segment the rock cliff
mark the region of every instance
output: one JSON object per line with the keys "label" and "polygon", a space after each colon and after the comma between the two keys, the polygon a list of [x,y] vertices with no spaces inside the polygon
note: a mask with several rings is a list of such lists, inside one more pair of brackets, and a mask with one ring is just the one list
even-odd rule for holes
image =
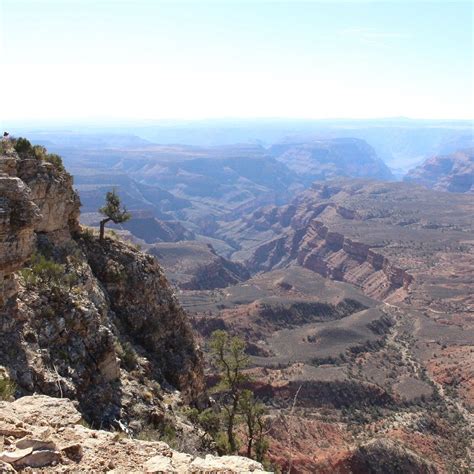
{"label": "rock cliff", "polygon": [[363,289],[366,294],[372,297],[383,298],[399,288],[407,289],[413,278],[407,271],[399,267],[388,258],[375,250],[368,244],[358,241],[330,228],[323,220],[319,220],[318,216],[334,213],[346,220],[355,219],[355,211],[329,202],[314,207],[313,203],[305,207],[288,206],[277,212],[270,210],[270,216],[260,217],[266,220],[268,226],[280,226],[287,229],[283,236],[275,238],[257,247],[246,262],[249,268],[254,271],[267,271],[294,261],[300,265],[326,277],[351,283]]}
{"label": "rock cliff", "polygon": [[160,267],[154,258],[118,241],[107,238],[102,242],[91,232],[79,226],[79,200],[72,186],[72,178],[63,168],[58,158],[37,147],[27,147],[16,153],[13,142],[3,141],[0,160],[0,362],[16,385],[16,395],[39,393],[76,400],[83,417],[96,426],[125,426],[133,433],[150,425],[159,429],[175,419],[163,399],[172,396],[186,402],[194,402],[203,393],[203,376],[201,354],[195,343],[187,317],[174,296]]}

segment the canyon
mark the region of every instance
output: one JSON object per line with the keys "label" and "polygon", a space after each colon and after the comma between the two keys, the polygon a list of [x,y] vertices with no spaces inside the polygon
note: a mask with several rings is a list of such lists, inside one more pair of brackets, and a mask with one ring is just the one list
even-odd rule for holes
{"label": "canyon", "polygon": [[[272,409],[278,427],[271,430],[270,458],[284,466],[291,460],[294,472],[348,472],[355,443],[366,442],[403,447],[430,464],[413,468],[407,472],[445,472],[451,462],[468,463],[467,445],[455,434],[458,430],[469,432],[472,421],[472,364],[467,361],[472,353],[474,300],[471,289],[474,283],[473,221],[474,203],[469,195],[435,192],[413,184],[337,179],[315,183],[283,206],[267,206],[233,220],[219,221],[214,237],[233,245],[228,257],[244,265],[251,273],[250,279],[220,289],[206,290],[181,290],[178,295],[204,341],[215,328],[225,329],[245,339],[254,364],[255,384],[253,388]],[[295,427],[305,426],[295,442],[298,448],[287,448],[291,442],[288,434],[290,419]],[[326,430],[336,422],[338,427],[337,441],[325,443]],[[453,350],[462,361],[451,379],[448,374],[453,359]],[[443,433],[419,425],[429,419],[433,425],[446,427]],[[456,411],[463,421],[452,431]]]}
{"label": "canyon", "polygon": [[[0,228],[1,308],[0,364],[2,372],[15,382],[17,401],[2,405],[20,417],[30,438],[38,439],[42,431],[12,406],[36,392],[40,407],[68,399],[76,404],[65,427],[69,437],[53,430],[54,447],[49,455],[57,465],[101,466],[106,462],[88,440],[98,438],[107,452],[115,452],[124,468],[132,462],[141,468],[195,469],[263,470],[262,466],[240,458],[210,457],[199,428],[184,415],[182,407],[206,405],[206,390],[216,382],[210,363],[207,343],[213,331],[220,328],[244,340],[250,360],[251,390],[268,408],[268,465],[293,472],[447,472],[452,468],[461,471],[469,467],[469,434],[472,427],[472,373],[474,242],[472,193],[448,193],[407,182],[380,181],[391,176],[370,147],[359,140],[339,139],[307,144],[281,143],[268,150],[252,145],[210,149],[176,146],[160,147],[134,142],[129,154],[106,149],[96,170],[91,169],[99,151],[69,151],[76,180],[56,163],[6,149],[0,160]],[[134,216],[129,223],[111,226],[102,242],[94,230],[105,191],[115,187],[122,193]],[[53,260],[62,273],[53,291],[47,290],[27,270],[40,254]],[[186,454],[165,445],[134,440],[141,432],[152,429],[163,436],[171,429]],[[63,449],[74,438],[87,446],[82,462]],[[359,166],[372,171],[359,178],[351,163],[360,149],[367,160]],[[7,453],[22,449],[21,435],[8,433]],[[129,461],[122,455],[127,449],[134,454]],[[92,427],[83,429],[78,425],[84,421]]]}

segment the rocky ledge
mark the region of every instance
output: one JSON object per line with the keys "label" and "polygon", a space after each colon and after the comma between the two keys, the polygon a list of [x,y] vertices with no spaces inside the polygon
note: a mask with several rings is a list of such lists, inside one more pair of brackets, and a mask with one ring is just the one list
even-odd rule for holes
{"label": "rocky ledge", "polygon": [[84,425],[81,415],[71,400],[53,398],[42,395],[21,397],[14,402],[0,402],[0,434],[2,441],[0,448],[0,471],[5,473],[28,472],[55,472],[164,473],[250,473],[262,474],[265,472],[261,464],[250,459],[236,456],[228,456],[218,457],[210,455],[198,457],[173,450],[166,443],[155,441],[143,441],[130,438],[123,433],[90,429]]}

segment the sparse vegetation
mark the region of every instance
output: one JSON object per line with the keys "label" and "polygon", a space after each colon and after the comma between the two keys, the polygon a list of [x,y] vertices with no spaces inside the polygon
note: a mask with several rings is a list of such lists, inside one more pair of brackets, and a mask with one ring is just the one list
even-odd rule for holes
{"label": "sparse vegetation", "polygon": [[14,382],[4,375],[0,374],[0,400],[6,401],[10,401],[12,398],[16,390],[16,385]]}
{"label": "sparse vegetation", "polygon": [[32,158],[36,158],[38,160],[47,162],[52,164],[56,170],[60,172],[64,172],[65,170],[62,159],[59,155],[52,153],[48,153],[45,147],[38,145],[32,145],[28,139],[21,137],[17,138],[19,139],[12,139],[11,142],[15,151],[22,157]]}
{"label": "sparse vegetation", "polygon": [[143,441],[162,441],[166,443],[173,448],[177,448],[177,434],[176,429],[172,421],[166,418],[159,426],[148,425],[144,427],[141,431],[137,433],[136,438]]}
{"label": "sparse vegetation", "polygon": [[254,457],[257,461],[262,462],[268,447],[268,442],[265,437],[266,425],[266,421],[265,417],[266,413],[266,409],[264,405],[255,398],[253,393],[249,390],[243,390],[239,403],[239,408],[244,421],[245,431],[247,442],[246,456],[250,458]]}
{"label": "sparse vegetation", "polygon": [[137,367],[138,361],[137,353],[133,347],[129,342],[125,342],[120,345],[117,349],[117,353],[119,357],[123,364],[124,368],[128,371],[132,371]]}
{"label": "sparse vegetation", "polygon": [[29,267],[24,269],[20,272],[24,278],[27,285],[29,284],[51,286],[58,286],[62,283],[62,279],[65,274],[64,266],[60,264],[56,263],[52,260],[48,259],[43,255],[37,253],[32,256]]}
{"label": "sparse vegetation", "polygon": [[243,391],[243,384],[248,381],[248,377],[243,371],[248,365],[249,359],[245,352],[245,345],[244,341],[237,337],[231,337],[226,331],[218,330],[212,334],[210,345],[212,359],[219,372],[220,381],[214,388],[214,392],[220,394],[221,401],[221,407],[224,412],[227,438],[230,452],[235,453],[238,448],[235,432],[236,417],[239,411],[239,405]]}
{"label": "sparse vegetation", "polygon": [[47,154],[44,158],[44,160],[51,164],[59,171],[64,171],[65,169],[63,164],[62,159],[59,155],[53,153],[51,154]]}
{"label": "sparse vegetation", "polygon": [[21,154],[25,154],[29,153],[33,151],[33,148],[30,142],[30,141],[25,138],[21,137],[20,137],[14,141],[14,148],[17,153]]}
{"label": "sparse vegetation", "polygon": [[56,292],[69,291],[77,284],[77,275],[72,272],[67,272],[65,265],[58,263],[51,259],[40,253],[35,253],[31,258],[28,266],[19,271],[20,276],[22,277],[26,288],[30,289],[34,287],[45,290],[51,290]]}
{"label": "sparse vegetation", "polygon": [[249,362],[249,358],[245,352],[245,342],[240,338],[231,336],[223,330],[217,330],[212,333],[209,346],[213,364],[219,375],[219,380],[217,384],[212,390],[216,398],[216,404],[212,407],[202,411],[194,409],[187,412],[188,418],[194,423],[198,424],[208,436],[212,438],[220,454],[237,453],[241,442],[245,442],[247,456],[262,462],[268,447],[266,436],[266,408],[245,385],[250,382],[250,378],[245,372]]}

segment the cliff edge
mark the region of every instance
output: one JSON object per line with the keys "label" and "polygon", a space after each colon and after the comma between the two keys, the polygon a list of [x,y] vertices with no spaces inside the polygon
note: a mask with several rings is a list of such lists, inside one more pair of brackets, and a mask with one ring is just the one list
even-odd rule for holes
{"label": "cliff edge", "polygon": [[180,403],[196,403],[203,390],[203,370],[201,353],[195,342],[188,319],[171,290],[162,270],[154,258],[118,241],[107,238],[101,242],[90,230],[80,227],[78,220],[80,203],[72,184],[72,178],[64,169],[59,157],[50,154],[42,147],[33,147],[25,140],[2,140],[0,165],[0,364],[16,388],[16,397],[36,393],[75,400],[83,417],[94,426],[121,426],[131,433],[136,433],[149,426],[158,429],[175,422],[174,415],[169,409],[169,398]]}

